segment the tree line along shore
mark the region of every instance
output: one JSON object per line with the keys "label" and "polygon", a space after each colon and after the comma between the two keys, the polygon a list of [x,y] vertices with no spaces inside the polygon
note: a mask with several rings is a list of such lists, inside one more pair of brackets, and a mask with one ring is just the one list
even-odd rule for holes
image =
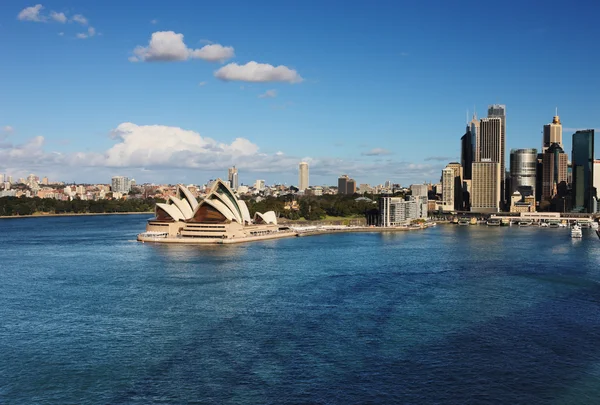
{"label": "tree line along shore", "polygon": [[[358,196],[327,195],[325,196],[313,196],[298,198],[292,198],[291,196],[269,197],[257,199],[246,197],[241,197],[246,201],[251,215],[257,212],[274,211],[283,223],[301,221],[317,221],[330,222],[341,221],[353,223],[362,220],[378,206],[372,200],[365,198],[356,200]],[[119,199],[86,200],[76,199],[66,201],[46,198],[20,196],[22,197],[0,197],[0,217],[16,217],[99,214],[124,213],[153,213],[156,203],[165,202],[161,199],[153,198],[141,199],[137,198]]]}

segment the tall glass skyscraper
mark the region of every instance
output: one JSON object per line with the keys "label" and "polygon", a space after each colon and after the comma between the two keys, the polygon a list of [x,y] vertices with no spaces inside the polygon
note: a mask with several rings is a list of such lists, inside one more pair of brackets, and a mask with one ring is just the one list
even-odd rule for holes
{"label": "tall glass skyscraper", "polygon": [[593,199],[595,196],[595,190],[593,186],[594,152],[594,129],[580,130],[573,134],[572,149],[572,175],[573,211],[586,212],[592,212],[593,208]]}
{"label": "tall glass skyscraper", "polygon": [[506,133],[506,105],[495,104],[488,106],[488,118],[492,118],[496,117],[501,119],[500,138],[500,170],[501,198],[504,202],[505,192],[505,172],[506,174],[505,164],[506,160],[505,155]]}

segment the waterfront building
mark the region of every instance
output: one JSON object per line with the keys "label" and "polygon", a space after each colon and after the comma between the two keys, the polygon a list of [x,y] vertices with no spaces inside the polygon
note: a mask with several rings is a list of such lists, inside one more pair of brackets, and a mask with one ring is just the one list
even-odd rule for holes
{"label": "waterfront building", "polygon": [[113,193],[117,193],[126,194],[130,192],[131,186],[128,177],[120,176],[114,176],[111,180],[111,190]]}
{"label": "waterfront building", "polygon": [[593,167],[593,185],[596,190],[596,196],[599,197],[600,191],[600,160],[594,160]]}
{"label": "waterfront building", "polygon": [[542,153],[544,153],[553,143],[557,143],[560,147],[564,149],[562,141],[562,125],[559,118],[558,114],[553,117],[552,123],[544,125],[543,130],[543,138]]}
{"label": "waterfront building", "polygon": [[189,243],[219,243],[224,240],[239,239],[275,235],[279,232],[275,213],[270,211],[263,214],[257,212],[252,218],[244,201],[238,199],[233,191],[228,187],[224,181],[217,179],[208,195],[199,203],[187,187],[178,185],[174,196],[169,196],[166,202],[156,204],[155,211],[155,218],[148,221],[146,233],[138,236],[139,240],[158,242]]}
{"label": "waterfront building", "polygon": [[500,180],[500,163],[487,160],[488,161],[476,162],[473,163],[473,175],[471,187],[471,211],[476,212],[488,213],[500,211],[500,201],[501,197]]}
{"label": "waterfront building", "polygon": [[454,211],[455,184],[454,169],[447,167],[442,170],[442,198],[441,209],[444,211]]}
{"label": "waterfront building", "polygon": [[542,180],[541,201],[549,201],[557,194],[560,187],[566,189],[567,185],[567,164],[568,158],[559,144],[553,143],[542,155]]}
{"label": "waterfront building", "polygon": [[581,212],[592,212],[593,208],[593,200],[596,195],[593,182],[594,158],[594,129],[580,130],[573,134],[572,149],[572,194],[573,210]]}
{"label": "waterfront building", "polygon": [[532,148],[528,149],[512,149],[510,152],[510,187],[511,195],[517,191],[522,193],[523,187],[530,188],[535,196],[536,180],[537,154],[537,150]]}
{"label": "waterfront building", "polygon": [[510,212],[536,212],[536,203],[534,195],[522,195],[519,191],[515,191],[511,196],[510,203]]}
{"label": "waterfront building", "polygon": [[405,198],[400,197],[382,196],[379,200],[380,221],[379,222],[380,226],[385,227],[393,227],[408,224],[411,220],[420,219],[426,219],[427,217],[428,204],[427,197],[419,196],[421,197],[409,196]]}
{"label": "waterfront building", "polygon": [[451,162],[445,167],[453,170],[454,181],[453,190],[454,195],[453,198],[453,202],[454,210],[461,210],[463,205],[463,169],[460,163],[456,162]]}
{"label": "waterfront building", "polygon": [[234,166],[228,169],[228,179],[230,187],[234,190],[237,190],[239,186],[238,175],[238,169]]}
{"label": "waterfront building", "polygon": [[306,190],[309,186],[309,167],[307,162],[300,162],[299,165],[299,179],[298,183],[299,185],[298,187],[300,191],[302,191]]}
{"label": "waterfront building", "polygon": [[461,165],[463,169],[463,180],[471,180],[472,176],[472,164],[474,160],[473,151],[474,153],[473,136],[469,125],[467,125],[465,134],[461,138]]}

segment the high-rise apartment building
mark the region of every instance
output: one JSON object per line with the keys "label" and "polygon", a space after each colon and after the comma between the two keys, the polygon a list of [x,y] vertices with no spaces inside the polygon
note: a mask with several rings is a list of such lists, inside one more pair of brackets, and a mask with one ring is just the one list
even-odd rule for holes
{"label": "high-rise apartment building", "polygon": [[120,176],[114,176],[111,180],[111,190],[114,194],[114,192],[125,194],[129,193],[130,189],[130,183],[128,177]]}
{"label": "high-rise apartment building", "polygon": [[596,195],[593,184],[594,168],[594,129],[575,131],[572,140],[572,196],[573,210],[581,212],[593,212],[593,202]]}
{"label": "high-rise apartment building", "polygon": [[453,211],[455,208],[455,174],[454,169],[447,167],[442,170],[442,211]]}
{"label": "high-rise apartment building", "polygon": [[391,227],[405,224],[414,219],[427,219],[427,197],[422,196],[418,197],[412,196],[407,196],[406,198],[398,197],[384,196],[379,199],[379,214],[380,216],[379,225],[385,227]]}
{"label": "high-rise apartment building", "polygon": [[346,194],[346,186],[349,179],[347,175],[343,175],[338,178],[338,194]]}
{"label": "high-rise apartment building", "polygon": [[255,183],[254,188],[259,191],[263,191],[265,188],[265,180],[258,179],[260,180],[256,180]]}
{"label": "high-rise apartment building", "polygon": [[351,195],[355,194],[356,192],[356,181],[353,179],[349,179],[346,184],[346,194]]}
{"label": "high-rise apartment building", "polygon": [[228,169],[228,179],[230,187],[234,190],[234,191],[238,189],[239,185],[238,174],[238,169],[234,166]]}
{"label": "high-rise apartment building", "polygon": [[454,192],[453,202],[454,206],[454,210],[461,210],[463,206],[463,173],[463,169],[460,163],[456,162],[451,162],[445,167],[453,170],[454,180],[453,192]]}
{"label": "high-rise apartment building", "polygon": [[510,177],[511,195],[517,191],[523,194],[528,189],[535,196],[536,181],[537,149],[529,148],[531,149],[512,149],[510,152]]}
{"label": "high-rise apartment building", "polygon": [[356,182],[355,180],[350,178],[346,175],[342,175],[342,176],[338,178],[338,194],[346,194],[351,195],[355,193],[356,193]]}
{"label": "high-rise apartment building", "polygon": [[300,191],[302,191],[306,190],[309,186],[309,167],[307,162],[300,162],[299,165],[299,182],[298,180],[299,187],[298,187]]}
{"label": "high-rise apartment building", "polygon": [[471,186],[471,211],[485,213],[500,212],[500,206],[501,192],[500,183],[500,163],[489,160],[480,162],[474,162],[472,167],[473,175]]}
{"label": "high-rise apartment building", "polygon": [[542,180],[541,201],[550,201],[558,192],[559,187],[567,188],[567,169],[568,157],[558,143],[553,143],[542,155]]}
{"label": "high-rise apartment building", "polygon": [[544,153],[553,143],[557,143],[560,147],[564,149],[562,141],[562,125],[560,119],[557,114],[553,119],[552,123],[544,125],[543,130],[543,138],[542,153]]}

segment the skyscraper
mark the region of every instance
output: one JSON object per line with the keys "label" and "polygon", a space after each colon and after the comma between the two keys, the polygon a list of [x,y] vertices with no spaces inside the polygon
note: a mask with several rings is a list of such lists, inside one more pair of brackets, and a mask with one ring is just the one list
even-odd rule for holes
{"label": "skyscraper", "polygon": [[445,167],[453,170],[454,182],[453,188],[454,196],[453,198],[454,210],[458,210],[462,209],[463,205],[462,191],[463,179],[463,169],[460,163],[456,162],[451,162]]}
{"label": "skyscraper", "polygon": [[479,151],[479,161],[489,161],[501,163],[502,155],[502,120],[498,117],[493,118],[484,118],[480,120],[480,128],[479,143],[478,147]]}
{"label": "skyscraper", "polygon": [[347,175],[342,175],[342,176],[338,178],[338,194],[346,194],[346,191],[347,183],[349,179]]}
{"label": "skyscraper", "polygon": [[[495,104],[488,106],[488,118],[501,118],[500,139],[500,156],[499,160],[495,160],[500,162],[500,180],[501,198],[504,202],[505,186],[505,173],[506,175],[505,164],[506,161],[505,156],[506,132],[506,105]],[[484,158],[482,155],[482,160]]]}
{"label": "skyscraper", "polygon": [[592,212],[593,208],[593,200],[595,196],[595,192],[593,184],[594,166],[594,129],[580,130],[573,134],[572,149],[572,174],[573,210],[583,212]]}
{"label": "skyscraper", "polygon": [[560,147],[564,149],[562,141],[562,125],[560,119],[557,114],[553,119],[552,123],[544,125],[543,130],[543,137],[542,154],[550,147],[552,143],[557,143]]}
{"label": "skyscraper", "polygon": [[229,184],[233,191],[237,190],[239,186],[238,177],[238,169],[234,166],[228,169],[228,178]]}
{"label": "skyscraper", "polygon": [[453,211],[455,208],[455,176],[454,169],[447,167],[442,170],[442,211]]}
{"label": "skyscraper", "polygon": [[473,161],[480,161],[480,155],[479,150],[480,138],[479,140],[480,132],[480,122],[477,117],[477,113],[473,113],[473,118],[468,124],[471,135],[471,142],[473,149]]}
{"label": "skyscraper", "polygon": [[471,211],[487,213],[499,212],[500,208],[500,163],[489,160],[473,163],[473,172],[471,198]]}
{"label": "skyscraper", "polygon": [[531,188],[532,195],[535,195],[536,181],[537,151],[536,149],[512,149],[510,152],[510,175],[511,180],[510,184],[511,188],[510,192],[511,196],[514,192],[519,191],[522,195],[525,188]]}
{"label": "skyscraper", "polygon": [[463,169],[463,176],[464,180],[471,180],[472,176],[472,169],[471,165],[474,160],[474,153],[473,137],[470,126],[467,125],[465,134],[461,138],[461,165]]}
{"label": "skyscraper", "polygon": [[561,147],[557,143],[553,143],[542,155],[542,180],[541,201],[550,201],[558,192],[559,186],[564,186],[566,189],[567,179],[567,164],[568,158]]}
{"label": "skyscraper", "polygon": [[298,181],[299,186],[299,190],[302,191],[306,190],[309,186],[309,167],[307,162],[300,162],[299,167],[299,183]]}

